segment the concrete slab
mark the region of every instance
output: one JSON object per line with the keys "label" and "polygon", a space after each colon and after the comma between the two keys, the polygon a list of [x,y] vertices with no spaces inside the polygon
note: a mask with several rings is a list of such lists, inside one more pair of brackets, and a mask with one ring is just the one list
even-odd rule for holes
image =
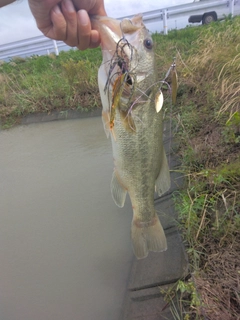
{"label": "concrete slab", "polygon": [[27,124],[43,122],[47,122],[59,120],[65,120],[81,118],[85,118],[94,116],[100,116],[102,111],[100,108],[88,112],[84,112],[76,110],[57,111],[53,111],[50,113],[37,113],[29,114],[25,116],[21,119],[21,124],[25,125]]}
{"label": "concrete slab", "polygon": [[161,320],[172,319],[172,315],[168,305],[164,300],[158,287],[151,290],[153,294],[146,295],[144,299],[126,300],[126,306],[124,312],[121,317],[121,320]]}
{"label": "concrete slab", "polygon": [[176,228],[171,228],[166,231],[167,242],[168,244],[168,250],[161,253],[157,253],[151,252],[147,258],[140,260],[134,260],[133,265],[131,270],[131,274],[129,283],[128,287],[130,291],[134,291],[168,284],[172,283],[176,281],[183,276],[187,267],[186,257],[184,251],[181,238]]}

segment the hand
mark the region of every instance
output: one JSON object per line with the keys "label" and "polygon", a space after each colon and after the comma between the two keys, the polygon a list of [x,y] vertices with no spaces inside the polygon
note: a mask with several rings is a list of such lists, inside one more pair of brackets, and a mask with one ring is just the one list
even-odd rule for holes
{"label": "hand", "polygon": [[91,23],[89,18],[89,14],[100,15],[104,16],[106,13],[104,6],[103,0],[63,0],[59,2],[59,0],[29,0],[29,5],[34,17],[35,17],[37,25],[40,31],[42,31],[44,35],[52,39],[64,41],[69,46],[75,46],[82,50],[89,48],[96,48],[100,43],[100,37],[98,31],[91,29]]}
{"label": "hand", "polygon": [[9,4],[15,1],[16,0],[0,0],[0,8]]}

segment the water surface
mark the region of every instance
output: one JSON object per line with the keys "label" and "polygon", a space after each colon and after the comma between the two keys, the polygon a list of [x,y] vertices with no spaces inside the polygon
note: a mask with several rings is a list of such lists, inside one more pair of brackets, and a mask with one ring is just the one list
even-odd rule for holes
{"label": "water surface", "polygon": [[120,314],[131,262],[133,258],[130,240],[130,228],[132,212],[129,199],[123,209],[117,208],[112,200],[109,187],[113,168],[113,164],[110,143],[103,131],[101,119],[97,118],[54,122],[21,126],[0,133],[0,289],[0,320],[118,320]]}

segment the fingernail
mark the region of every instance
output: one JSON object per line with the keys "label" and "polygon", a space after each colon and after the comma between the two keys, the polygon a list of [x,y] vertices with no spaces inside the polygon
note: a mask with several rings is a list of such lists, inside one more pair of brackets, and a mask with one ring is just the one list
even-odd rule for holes
{"label": "fingernail", "polygon": [[61,11],[58,5],[55,5],[52,10],[53,10],[53,12],[57,14],[61,13]]}
{"label": "fingernail", "polygon": [[76,13],[78,14],[79,21],[82,26],[87,26],[89,23],[89,17],[87,12],[85,11],[87,10],[80,10]]}
{"label": "fingernail", "polygon": [[92,30],[91,37],[91,42],[94,43],[98,43],[100,39],[99,34],[96,30]]}
{"label": "fingernail", "polygon": [[63,3],[68,12],[75,12],[75,9],[71,0],[63,0]]}

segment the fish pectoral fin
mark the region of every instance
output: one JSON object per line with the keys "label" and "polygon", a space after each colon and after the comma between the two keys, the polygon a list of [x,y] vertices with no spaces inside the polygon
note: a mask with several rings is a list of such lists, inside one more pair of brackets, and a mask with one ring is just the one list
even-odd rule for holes
{"label": "fish pectoral fin", "polygon": [[119,182],[119,181],[116,175],[116,173],[114,170],[111,183],[111,191],[113,199],[115,203],[118,207],[123,207],[125,202],[127,191]]}
{"label": "fish pectoral fin", "polygon": [[171,183],[170,177],[169,168],[166,155],[165,150],[163,150],[163,156],[162,163],[161,167],[160,172],[156,180],[155,187],[155,189],[159,196],[160,196],[169,190]]}

